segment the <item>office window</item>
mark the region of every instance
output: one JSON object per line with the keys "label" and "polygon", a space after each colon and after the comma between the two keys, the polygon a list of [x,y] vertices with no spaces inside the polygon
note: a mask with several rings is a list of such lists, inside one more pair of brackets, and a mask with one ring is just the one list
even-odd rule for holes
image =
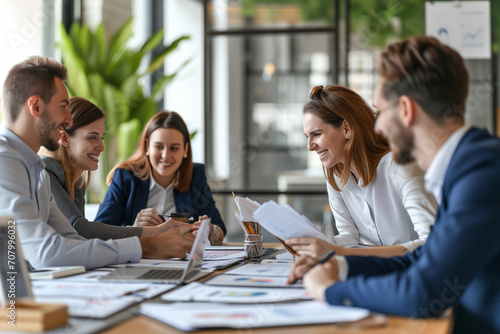
{"label": "office window", "polygon": [[[307,150],[302,124],[302,109],[313,86],[338,83],[340,58],[338,19],[339,1],[326,0],[312,1],[222,1],[212,0],[205,3],[205,29],[207,38],[205,45],[206,161],[209,175],[222,181],[216,184],[215,190],[225,192],[232,190],[252,193],[251,197],[257,200],[277,199],[281,204],[289,203],[312,219],[318,222],[322,221],[323,204],[327,203],[325,180],[317,156],[313,158]],[[304,171],[310,169],[317,171],[312,177],[304,177],[314,181],[309,184],[292,184],[296,177],[290,176],[286,172]],[[232,226],[234,204],[229,196],[219,207]],[[289,190],[316,190],[317,194],[310,196],[278,196],[280,192]]]}

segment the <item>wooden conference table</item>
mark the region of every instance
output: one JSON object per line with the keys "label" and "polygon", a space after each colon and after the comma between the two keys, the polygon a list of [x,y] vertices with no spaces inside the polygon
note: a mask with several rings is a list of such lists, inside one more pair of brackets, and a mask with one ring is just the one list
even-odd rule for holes
{"label": "wooden conference table", "polygon": [[[205,330],[189,333],[218,334],[239,334],[249,332],[253,334],[300,334],[304,333],[313,334],[336,333],[334,334],[355,333],[362,333],[377,334],[426,333],[441,334],[450,333],[452,328],[452,319],[451,315],[436,319],[420,319],[392,316],[375,315],[359,321],[350,323],[285,327],[265,328],[231,329]],[[136,316],[120,323],[102,332],[104,334],[134,334],[138,333],[142,334],[159,333],[176,334],[182,332],[169,326],[143,316]],[[263,244],[267,248],[283,248],[282,244]],[[206,280],[225,271],[221,270],[215,272],[209,276],[204,278],[200,282]],[[227,246],[241,246],[241,244],[223,244]]]}

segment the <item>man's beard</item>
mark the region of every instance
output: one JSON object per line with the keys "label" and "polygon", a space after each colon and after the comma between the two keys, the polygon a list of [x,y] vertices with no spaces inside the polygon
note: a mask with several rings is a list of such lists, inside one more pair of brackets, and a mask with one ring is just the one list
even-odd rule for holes
{"label": "man's beard", "polygon": [[398,123],[393,125],[398,127],[397,133],[393,136],[393,140],[397,140],[393,145],[393,158],[396,163],[401,164],[407,164],[416,161],[412,154],[414,147],[414,137],[412,133],[404,130],[402,125]]}
{"label": "man's beard", "polygon": [[41,115],[41,122],[37,125],[37,129],[41,139],[41,145],[45,147],[48,151],[57,151],[59,147],[58,140],[53,139],[53,133],[57,126],[55,122],[51,122],[49,115],[48,109],[44,108]]}

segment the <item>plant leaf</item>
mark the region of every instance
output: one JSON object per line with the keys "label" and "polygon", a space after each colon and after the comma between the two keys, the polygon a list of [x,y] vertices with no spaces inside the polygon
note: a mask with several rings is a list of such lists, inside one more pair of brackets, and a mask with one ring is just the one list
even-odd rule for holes
{"label": "plant leaf", "polygon": [[63,25],[61,23],[60,27],[61,33],[61,47],[66,51],[63,54],[63,61],[68,70],[68,80],[67,84],[73,93],[79,96],[86,97],[90,96],[90,91],[88,79],[85,69],[84,62],[74,51],[73,44]]}
{"label": "plant leaf", "polygon": [[138,142],[138,140],[142,130],[142,126],[138,118],[133,118],[127,122],[120,124],[117,131],[117,150],[119,159],[123,161],[132,155]]}
{"label": "plant leaf", "polygon": [[115,57],[110,63],[105,72],[105,78],[116,87],[120,87],[124,80],[136,73],[138,67],[137,60],[133,57],[134,53],[129,50],[124,50],[119,58]]}
{"label": "plant leaf", "polygon": [[107,52],[108,52],[106,36],[105,29],[102,22],[101,22],[96,29],[95,34],[95,44],[97,47],[98,52],[97,61],[97,71],[101,71],[105,68],[107,60]]}
{"label": "plant leaf", "polygon": [[89,46],[91,37],[90,34],[90,30],[88,26],[84,25],[85,26],[82,26],[80,30],[80,34],[78,36],[78,48],[80,57],[84,59],[89,59],[90,50]]}
{"label": "plant leaf", "polygon": [[192,59],[190,58],[184,62],[179,66],[175,72],[169,75],[163,76],[154,83],[151,95],[155,102],[159,102],[161,99],[164,93],[165,88],[170,84],[184,67],[189,63],[190,63]]}
{"label": "plant leaf", "polygon": [[157,105],[152,98],[145,98],[145,99],[141,101],[139,105],[135,108],[131,110],[131,117],[134,118],[138,118],[143,126],[148,122],[151,117],[155,114],[158,108]]}
{"label": "plant leaf", "polygon": [[150,38],[144,43],[139,51],[139,54],[141,54],[141,57],[154,49],[163,42],[164,32],[163,28],[159,30]]}
{"label": "plant leaf", "polygon": [[104,110],[107,116],[105,120],[106,122],[106,131],[108,135],[113,136],[116,134],[119,125],[123,122],[128,120],[130,111],[125,97],[123,92],[109,84],[105,84],[103,94]]}
{"label": "plant leaf", "polygon": [[98,73],[92,73],[88,75],[89,80],[89,84],[92,98],[93,97],[98,102],[95,104],[101,107],[104,108],[105,104],[104,103],[104,90],[105,82],[103,77]]}
{"label": "plant leaf", "polygon": [[130,76],[125,80],[124,80],[120,87],[124,94],[127,98],[128,101],[131,101],[134,97],[135,92],[137,87],[140,84],[138,83],[139,77],[134,74]]}
{"label": "plant leaf", "polygon": [[190,38],[189,36],[185,35],[180,37],[174,41],[169,45],[163,49],[161,53],[152,60],[147,70],[147,73],[152,73],[159,69],[164,63],[164,61],[165,57],[177,48],[179,44],[180,43],[184,40],[189,40]]}
{"label": "plant leaf", "polygon": [[74,46],[73,50],[78,54],[80,53],[80,50],[78,48],[78,43],[81,27],[79,23],[78,22],[74,22],[71,26],[69,31],[69,35]]}
{"label": "plant leaf", "polygon": [[112,36],[109,49],[109,59],[111,60],[116,57],[119,57],[119,53],[120,49],[125,48],[128,40],[132,35],[132,27],[133,19],[131,16],[120,28],[116,33]]}
{"label": "plant leaf", "polygon": [[172,74],[167,76],[163,76],[156,81],[153,86],[151,97],[155,102],[159,102],[161,99],[163,95],[165,89],[171,82],[175,77],[178,73],[174,73]]}

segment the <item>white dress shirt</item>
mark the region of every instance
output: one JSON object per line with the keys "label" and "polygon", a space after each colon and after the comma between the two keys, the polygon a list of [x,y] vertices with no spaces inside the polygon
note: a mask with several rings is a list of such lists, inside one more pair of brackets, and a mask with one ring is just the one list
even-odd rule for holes
{"label": "white dress shirt", "polygon": [[147,204],[147,208],[153,208],[161,215],[165,215],[171,213],[176,212],[176,209],[174,199],[174,188],[173,181],[168,187],[164,188],[157,183],[152,175],[150,177],[150,183],[148,199]]}
{"label": "white dress shirt", "polygon": [[[334,242],[339,246],[348,246],[360,244],[385,245],[402,245],[410,251],[412,251],[425,242],[433,223],[437,206],[433,196],[425,191],[423,171],[415,164],[400,165],[394,162],[391,151],[378,162],[376,178],[368,185],[364,187],[361,179],[357,182],[352,174],[340,192],[336,191],[327,183],[329,200],[339,234],[334,237]],[[340,184],[340,178],[336,177],[337,184]]]}
{"label": "white dress shirt", "polygon": [[139,262],[142,255],[141,245],[137,237],[115,240],[86,239],[80,236],[57,207],[50,190],[50,180],[43,161],[26,143],[9,130],[4,128],[0,132],[0,166],[2,166],[0,177],[0,216],[13,216],[16,222],[17,236],[20,242],[25,259],[35,268],[50,266],[74,266],[79,265],[88,268],[100,267],[112,264],[132,262]]}
{"label": "white dress shirt", "polygon": [[425,186],[427,191],[433,194],[439,206],[442,200],[442,188],[444,181],[445,175],[453,155],[459,143],[470,128],[469,126],[465,125],[455,131],[442,146],[436,155],[428,169],[425,175]]}

